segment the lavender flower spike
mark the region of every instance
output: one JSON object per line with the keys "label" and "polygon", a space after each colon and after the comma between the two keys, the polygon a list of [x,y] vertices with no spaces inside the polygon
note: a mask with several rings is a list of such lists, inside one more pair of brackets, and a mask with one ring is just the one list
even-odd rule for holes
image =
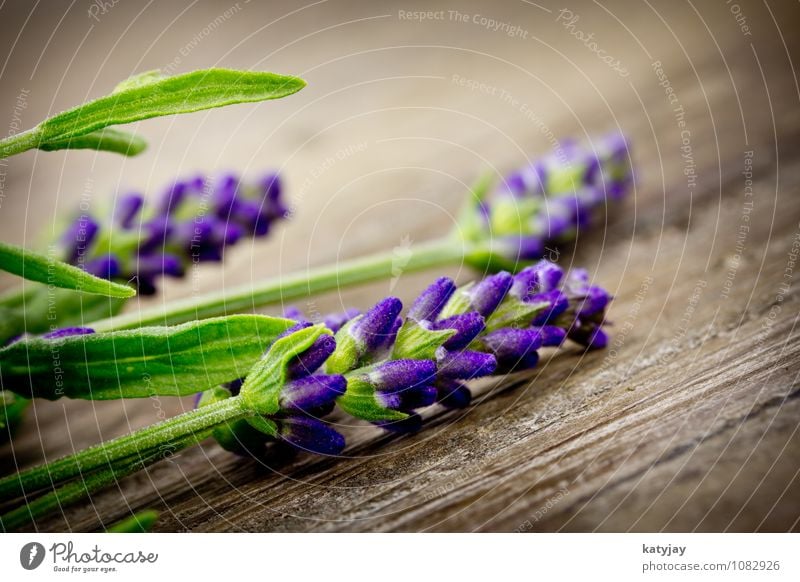
{"label": "lavender flower spike", "polygon": [[[633,180],[627,141],[621,135],[611,135],[582,145],[576,142],[563,143],[559,150],[511,174],[501,181],[491,194],[478,196],[471,200],[467,218],[459,226],[459,232],[466,242],[477,243],[479,250],[467,257],[467,262],[478,268],[518,270],[522,263],[542,258],[552,247],[575,239],[578,233],[600,221],[609,204],[623,198],[631,188]],[[486,241],[491,243],[487,250]]]}
{"label": "lavender flower spike", "polygon": [[157,280],[163,277],[183,277],[189,265],[200,262],[222,260],[226,249],[245,236],[257,237],[266,235],[274,222],[285,217],[288,211],[281,199],[282,189],[279,177],[272,173],[253,184],[244,184],[235,176],[224,176],[214,179],[199,176],[173,182],[151,208],[147,208],[142,195],[134,193],[118,197],[113,214],[113,228],[106,228],[93,217],[86,215],[79,216],[62,236],[63,258],[69,263],[81,266],[94,275],[109,279],[135,283],[141,294],[154,294],[157,290]]}
{"label": "lavender flower spike", "polygon": [[[483,376],[533,368],[539,361],[538,350],[544,347],[561,347],[567,338],[590,349],[596,349],[608,343],[602,327],[607,302],[595,301],[593,297],[611,297],[582,284],[580,271],[566,277],[559,266],[542,260],[514,277],[507,273],[494,275],[477,284],[453,291],[453,282],[443,277],[426,289],[412,306],[392,346],[383,346],[378,360],[367,364],[348,356],[352,349],[352,331],[346,326],[337,333],[337,347],[327,363],[328,371],[345,375],[348,389],[336,401],[345,412],[389,430],[407,431],[421,425],[418,411],[434,401],[448,407],[463,407],[469,404],[471,396],[463,381]],[[385,329],[401,309],[398,299],[388,298],[366,313],[371,326]],[[396,355],[413,353],[415,360]],[[447,304],[440,306],[446,296]]]}

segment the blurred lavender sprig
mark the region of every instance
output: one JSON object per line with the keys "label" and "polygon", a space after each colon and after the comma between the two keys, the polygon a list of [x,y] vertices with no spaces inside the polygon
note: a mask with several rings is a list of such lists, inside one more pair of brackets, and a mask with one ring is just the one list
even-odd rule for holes
{"label": "blurred lavender sprig", "polygon": [[147,206],[144,196],[138,193],[129,193],[117,198],[112,220],[105,224],[86,213],[77,218],[64,233],[62,242],[65,261],[83,268],[91,274],[112,280],[128,281],[135,284],[141,294],[154,294],[159,276],[182,277],[191,264],[222,260],[226,248],[247,237],[262,237],[268,234],[274,222],[287,216],[287,209],[282,199],[282,187],[278,174],[270,173],[254,183],[243,183],[237,176],[229,174],[214,178],[199,176],[171,183],[156,201]]}
{"label": "blurred lavender sprig", "polygon": [[462,239],[474,243],[492,240],[491,249],[481,248],[466,260],[480,268],[507,268],[516,271],[530,261],[553,255],[558,247],[575,239],[579,233],[596,223],[609,204],[623,199],[634,184],[628,142],[621,134],[612,134],[584,145],[574,141],[567,141],[556,151],[505,177],[493,191],[480,192],[467,207],[459,226]]}

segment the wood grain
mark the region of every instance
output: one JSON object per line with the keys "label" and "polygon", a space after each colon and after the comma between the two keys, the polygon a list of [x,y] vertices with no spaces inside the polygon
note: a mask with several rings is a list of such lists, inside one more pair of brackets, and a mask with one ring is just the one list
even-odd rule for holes
{"label": "wood grain", "polygon": [[[246,6],[210,36],[180,66],[202,61],[301,73],[309,79],[309,92],[273,108],[214,113],[201,120],[204,137],[185,137],[192,121],[142,126],[163,148],[155,170],[153,157],[97,170],[86,153],[23,156],[9,168],[8,196],[0,208],[3,231],[18,242],[53,222],[25,206],[66,184],[135,182],[139,172],[155,185],[194,155],[203,167],[258,165],[267,153],[284,164],[297,201],[297,218],[271,241],[234,252],[223,271],[204,269],[195,283],[168,286],[167,298],[265,277],[438,235],[457,212],[464,185],[488,164],[503,172],[552,147],[541,123],[555,136],[593,134],[618,124],[632,139],[637,172],[635,197],[610,211],[606,225],[584,235],[558,261],[585,265],[614,295],[610,349],[586,354],[572,347],[547,356],[536,371],[476,385],[476,404],[462,412],[431,412],[426,431],[398,438],[338,417],[351,444],[342,459],[316,458],[279,451],[265,464],[229,456],[211,442],[129,478],[85,504],[34,525],[41,530],[93,530],[143,508],[161,509],[160,531],[797,531],[800,518],[800,329],[800,269],[790,261],[800,235],[800,92],[792,66],[800,57],[787,25],[797,19],[796,5],[741,2],[753,34],[744,35],[726,5],[577,3],[571,9],[608,52],[625,61],[631,76],[621,79],[555,20],[561,6],[542,3],[551,13],[523,3],[465,5],[461,11],[519,24],[532,35],[525,41],[457,22],[409,23],[398,18],[398,6],[334,2],[306,10],[268,36],[261,28],[289,8]],[[37,403],[14,445],[0,449],[3,472],[129,431],[190,406],[188,400],[118,403]],[[160,41],[141,58],[143,66],[168,62],[187,38],[227,6],[204,3],[171,24],[172,41]],[[659,60],[683,108],[697,175],[696,185],[689,187],[675,111],[651,64]],[[307,299],[320,312],[346,305],[364,307],[387,292],[387,282]],[[451,80],[455,74],[501,88],[526,104],[542,123],[495,95],[467,90]],[[141,38],[154,38],[122,3],[96,27],[106,33],[131,22]],[[438,272],[402,277],[394,292],[408,301]],[[55,42],[70,47],[80,19],[71,13]],[[11,79],[22,80],[32,59],[12,51]],[[753,198],[745,196],[745,152],[752,152]],[[262,63],[261,54],[313,32],[311,36]],[[445,273],[466,282],[475,274],[456,266]],[[69,86],[57,94],[60,104],[81,91]],[[168,23],[173,6],[147,16]],[[55,25],[38,13],[37,35]],[[41,67],[57,67],[60,57],[48,52]],[[133,60],[115,51],[111,56],[121,67]],[[92,34],[89,47],[100,51],[105,41]],[[363,143],[365,148],[338,155],[344,148]],[[31,96],[30,115],[43,111]],[[42,80],[32,96],[48,92]],[[251,32],[253,38],[227,53]]]}

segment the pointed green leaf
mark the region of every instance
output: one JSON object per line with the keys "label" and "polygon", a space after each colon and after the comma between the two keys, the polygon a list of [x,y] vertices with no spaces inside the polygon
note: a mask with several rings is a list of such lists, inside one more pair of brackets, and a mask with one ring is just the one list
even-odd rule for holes
{"label": "pointed green leaf", "polygon": [[19,247],[0,242],[0,269],[30,280],[40,282],[54,287],[74,290],[92,294],[124,298],[135,296],[136,292],[130,287],[96,277],[77,267],[53,259],[47,256]]}
{"label": "pointed green leaf", "polygon": [[220,69],[207,69],[171,77],[155,78],[152,72],[124,82],[112,94],[67,111],[45,121],[37,127],[41,143],[64,140],[99,130],[112,125],[119,125],[160,116],[188,113],[227,105],[275,99],[290,95],[305,87],[303,79],[266,72],[254,72]]}
{"label": "pointed green leaf", "polygon": [[131,330],[49,339],[33,338],[20,341],[0,350],[0,378],[4,387],[22,395],[53,399],[64,397],[100,400],[107,399],[189,395],[245,376],[279,334],[296,323],[291,320],[258,315],[235,315],[197,321],[170,327],[147,327]]}

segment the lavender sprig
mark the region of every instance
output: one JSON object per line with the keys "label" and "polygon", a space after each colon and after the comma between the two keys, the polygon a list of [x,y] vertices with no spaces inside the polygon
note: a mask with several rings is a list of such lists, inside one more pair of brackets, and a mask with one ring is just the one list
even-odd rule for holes
{"label": "lavender sprig", "polygon": [[[68,503],[72,503],[121,478],[212,435],[227,449],[243,454],[260,454],[267,442],[283,441],[300,449],[335,456],[345,447],[344,437],[323,419],[337,402],[346,413],[393,431],[417,430],[421,424],[420,410],[437,402],[450,407],[467,406],[471,396],[464,382],[479,377],[535,367],[540,347],[561,345],[567,337],[591,349],[602,347],[606,339],[601,327],[610,296],[600,288],[590,285],[586,271],[576,270],[565,275],[559,267],[544,260],[514,276],[503,272],[459,289],[447,278],[439,279],[419,296],[403,319],[399,317],[403,306],[397,298],[386,298],[362,315],[350,312],[329,321],[341,326],[335,336],[323,326],[300,322],[280,336],[244,379],[201,394],[198,409],[72,455],[0,480],[0,501],[7,501],[48,488],[56,488],[0,517],[0,527],[9,531]],[[63,333],[91,333],[77,328]]]}
{"label": "lavender sprig", "polygon": [[268,234],[274,222],[287,216],[288,212],[282,198],[282,187],[278,174],[270,173],[254,183],[245,183],[232,174],[213,179],[201,176],[171,183],[150,208],[146,208],[144,196],[138,193],[126,193],[116,201],[112,223],[103,225],[93,217],[85,214],[78,217],[65,232],[62,239],[64,257],[67,262],[81,267],[91,274],[111,280],[129,281],[136,284],[140,293],[147,295],[156,293],[156,281],[160,276],[183,277],[190,264],[222,260],[225,249],[246,237],[262,237]]}

